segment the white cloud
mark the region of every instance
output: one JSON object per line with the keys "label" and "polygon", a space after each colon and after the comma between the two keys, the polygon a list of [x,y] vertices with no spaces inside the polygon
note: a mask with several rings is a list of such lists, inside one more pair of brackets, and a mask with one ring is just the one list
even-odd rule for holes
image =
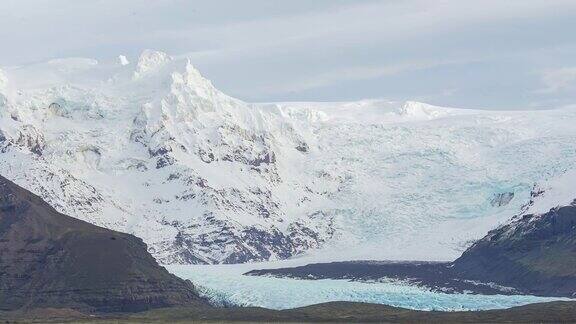
{"label": "white cloud", "polygon": [[541,72],[541,77],[542,83],[546,86],[538,91],[541,93],[546,93],[550,94],[567,91],[572,91],[576,90],[576,67],[561,67],[563,68],[552,69],[548,69]]}
{"label": "white cloud", "polygon": [[447,65],[468,63],[472,60],[464,59],[459,59],[449,60],[434,60],[406,61],[388,65],[378,66],[353,66],[336,69],[322,73],[304,77],[285,84],[273,84],[259,90],[271,94],[277,93],[296,92],[327,86],[339,83],[349,81],[374,79],[385,76],[391,76],[410,71],[417,71]]}
{"label": "white cloud", "polygon": [[336,7],[329,10],[264,18],[219,25],[210,25],[200,28],[187,29],[159,30],[150,36],[157,38],[172,38],[193,43],[211,44],[210,51],[210,59],[216,60],[239,55],[258,55],[265,51],[292,51],[296,48],[303,51],[322,43],[323,48],[340,48],[347,45],[371,44],[375,42],[393,43],[425,38],[431,34],[444,34],[449,35],[458,32],[459,28],[472,25],[497,23],[511,19],[528,19],[549,15],[553,16],[567,10],[576,10],[576,0],[515,0],[511,1],[485,0],[481,2],[466,0],[440,0],[436,1],[418,0],[405,0],[401,1],[385,1],[359,2],[352,5]]}

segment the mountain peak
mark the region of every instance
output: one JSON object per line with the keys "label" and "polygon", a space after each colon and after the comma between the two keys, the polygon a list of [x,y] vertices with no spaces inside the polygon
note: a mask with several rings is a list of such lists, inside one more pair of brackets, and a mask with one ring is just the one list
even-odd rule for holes
{"label": "mountain peak", "polygon": [[173,60],[173,58],[164,52],[146,49],[141,54],[138,60],[136,70],[134,74],[134,78],[137,79],[142,77],[146,74],[163,66],[169,62]]}

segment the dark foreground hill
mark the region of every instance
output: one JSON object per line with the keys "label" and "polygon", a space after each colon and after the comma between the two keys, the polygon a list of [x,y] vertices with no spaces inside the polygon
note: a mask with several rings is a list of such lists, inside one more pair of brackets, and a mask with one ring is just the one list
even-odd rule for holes
{"label": "dark foreground hill", "polygon": [[571,205],[553,209],[546,213],[537,215],[526,215],[490,232],[466,251],[456,261],[449,263],[411,262],[389,262],[365,261],[322,263],[290,268],[254,270],[247,275],[267,275],[305,279],[328,279],[375,280],[386,278],[408,280],[421,285],[446,292],[458,292],[471,291],[484,294],[529,294],[543,296],[576,297],[576,206]]}
{"label": "dark foreground hill", "polygon": [[157,263],[147,250],[142,240],[134,236],[102,228],[59,213],[38,197],[0,176],[0,310],[30,309],[40,307],[69,308],[90,312],[135,311],[161,307],[202,303],[196,295],[192,284],[171,274]]}
{"label": "dark foreground hill", "polygon": [[332,302],[299,308],[279,311],[260,308],[243,307],[239,308],[218,308],[202,306],[177,307],[158,309],[132,314],[104,314],[88,315],[66,309],[38,309],[24,313],[20,312],[0,313],[0,319],[8,321],[17,321],[21,323],[65,323],[69,322],[78,323],[216,323],[239,322],[247,323],[258,322],[276,323],[333,322],[349,323],[354,322],[403,323],[576,323],[576,302],[556,302],[535,304],[501,310],[455,312],[417,311],[383,305],[345,302]]}

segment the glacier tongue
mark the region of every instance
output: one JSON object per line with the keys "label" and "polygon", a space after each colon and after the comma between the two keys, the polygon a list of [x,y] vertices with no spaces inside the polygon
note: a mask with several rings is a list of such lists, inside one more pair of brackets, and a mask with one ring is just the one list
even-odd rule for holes
{"label": "glacier tongue", "polygon": [[[57,60],[30,66],[6,68],[0,76],[0,173],[44,198],[60,211],[92,223],[141,236],[162,263],[231,263],[288,258],[300,253],[318,251],[323,257],[340,258],[445,259],[456,257],[468,240],[480,237],[489,229],[519,212],[529,200],[533,185],[561,177],[564,172],[574,168],[576,149],[575,110],[560,110],[541,112],[491,112],[437,107],[415,102],[400,103],[378,100],[338,103],[301,103],[249,104],[221,93],[185,59],[175,59],[162,52],[146,50],[134,65],[77,58]],[[512,197],[504,204],[492,202],[498,197]]]}

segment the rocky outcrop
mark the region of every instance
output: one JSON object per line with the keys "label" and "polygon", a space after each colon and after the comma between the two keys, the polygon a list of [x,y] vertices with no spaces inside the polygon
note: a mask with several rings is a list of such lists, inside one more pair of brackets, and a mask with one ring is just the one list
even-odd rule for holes
{"label": "rocky outcrop", "polygon": [[0,131],[0,151],[5,152],[10,146],[17,146],[25,149],[37,155],[41,155],[46,145],[44,137],[42,133],[37,130],[34,126],[30,125],[22,125],[15,133],[15,135],[11,135],[1,130]]}
{"label": "rocky outcrop", "polygon": [[99,312],[138,311],[151,308],[204,303],[196,294],[192,283],[178,278],[159,265],[148,252],[142,240],[131,235],[105,229],[59,213],[41,199],[0,176],[0,310],[43,307],[68,308]]}
{"label": "rocky outcrop", "polygon": [[501,193],[495,194],[493,198],[491,199],[490,204],[494,207],[500,207],[508,205],[510,202],[514,197],[514,193],[512,192],[504,192],[506,193]]}
{"label": "rocky outcrop", "polygon": [[537,295],[565,296],[576,297],[576,204],[552,209],[546,213],[538,215],[531,214],[526,215],[490,232],[466,251],[454,263],[452,267],[456,273],[469,279],[487,282],[494,282],[502,285],[514,287],[524,292]]}

